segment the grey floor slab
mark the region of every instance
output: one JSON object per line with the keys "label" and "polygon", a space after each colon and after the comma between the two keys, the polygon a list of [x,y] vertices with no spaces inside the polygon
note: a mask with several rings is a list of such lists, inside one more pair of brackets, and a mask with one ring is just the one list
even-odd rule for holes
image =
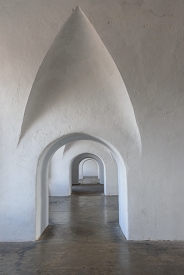
{"label": "grey floor slab", "polygon": [[124,275],[184,275],[184,242],[154,242],[148,241],[140,242],[126,241],[118,223],[118,196],[104,196],[102,191],[96,189],[94,193],[94,186],[90,190],[89,185],[86,195],[85,190],[81,191],[81,188],[71,196],[67,197],[50,197],[50,224],[37,242],[19,243],[0,243],[0,274],[7,275],[11,274],[14,275],[44,274],[81,275],[95,274],[102,275]]}

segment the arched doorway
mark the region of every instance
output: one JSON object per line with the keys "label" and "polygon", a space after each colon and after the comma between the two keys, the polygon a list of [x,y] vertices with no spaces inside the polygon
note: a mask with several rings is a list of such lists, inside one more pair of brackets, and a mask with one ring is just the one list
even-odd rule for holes
{"label": "arched doorway", "polygon": [[105,184],[105,174],[104,176],[105,170],[104,163],[102,161],[99,157],[93,154],[88,153],[84,153],[77,156],[72,160],[71,165],[72,181],[72,185],[77,184],[79,181],[79,166],[82,161],[86,159],[88,160],[89,159],[95,160],[98,164],[99,170],[99,176],[100,182],[101,184]]}
{"label": "arched doorway", "polygon": [[118,175],[119,197],[119,222],[123,232],[126,238],[128,235],[128,221],[127,198],[127,186],[126,171],[125,166],[123,160],[121,156],[114,146],[102,139],[85,134],[81,133],[75,133],[68,135],[64,136],[54,141],[47,146],[42,153],[39,159],[37,168],[36,193],[37,194],[36,199],[36,239],[38,239],[48,224],[49,211],[48,188],[47,177],[48,179],[48,170],[50,161],[53,155],[59,148],[68,143],[78,140],[91,140],[99,143],[108,148],[116,161],[118,168]]}
{"label": "arched doorway", "polygon": [[[50,163],[49,168],[50,166],[49,173],[49,196],[67,196],[71,195],[72,190],[71,189],[71,176],[72,178],[71,166],[72,160],[76,157],[87,152],[94,155],[99,157],[103,161],[104,169],[105,173],[99,170],[98,181],[101,179],[100,183],[104,185],[103,192],[106,196],[118,195],[118,169],[117,164],[111,153],[107,147],[102,145],[101,143],[89,140],[80,140],[73,142],[69,143],[62,147],[57,150],[52,157]],[[82,174],[81,169],[82,163],[87,159],[83,159],[79,165],[79,179]],[[103,178],[103,173],[104,175],[104,181]],[[76,181],[75,184],[79,182]],[[103,189],[99,187],[100,190]]]}
{"label": "arched doorway", "polygon": [[[87,153],[83,153],[79,155],[78,155],[72,160],[71,165],[71,174],[72,182],[71,180],[72,190],[72,194],[83,194],[87,193],[88,195],[97,194],[104,194],[104,184],[106,189],[106,181],[103,180],[106,178],[105,173],[105,165],[103,161],[97,156],[93,154]],[[89,162],[93,162],[91,163],[95,165],[95,170],[91,172],[91,168],[89,165],[88,170],[84,171],[84,169],[83,172],[82,179],[80,179],[80,165],[82,166],[81,169],[83,169],[84,165]],[[99,175],[99,180],[98,177],[98,173]]]}
{"label": "arched doorway", "polygon": [[[79,164],[79,181],[81,178],[84,182],[85,179],[87,183],[89,180],[92,184],[95,179],[97,184],[99,177],[99,167],[97,161],[93,159],[89,158],[88,158],[84,160],[83,161],[83,162]],[[81,167],[82,173],[80,178],[80,166],[83,166]]]}

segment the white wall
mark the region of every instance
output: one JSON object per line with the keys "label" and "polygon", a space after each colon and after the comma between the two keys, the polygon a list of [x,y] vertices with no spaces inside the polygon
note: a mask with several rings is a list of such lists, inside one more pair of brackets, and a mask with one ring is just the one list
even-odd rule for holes
{"label": "white wall", "polygon": [[64,194],[68,192],[68,186],[61,184],[62,178],[62,176],[64,172],[62,168],[62,164],[61,164],[63,156],[64,146],[57,150],[56,152],[53,156],[50,162],[49,173],[48,178],[49,190],[49,194],[56,194],[54,195],[60,194]]}
{"label": "white wall", "polygon": [[[128,171],[129,221],[129,239],[147,239],[184,240],[183,199],[184,187],[183,183],[184,173],[183,165],[184,161],[184,129],[183,125],[184,111],[183,105],[184,99],[184,72],[183,37],[184,27],[183,23],[184,5],[182,0],[168,1],[149,0],[145,1],[133,0],[121,1],[117,0],[85,1],[77,1],[94,26],[113,58],[125,82],[136,116],[142,139],[142,155],[140,169],[135,170],[135,179]],[[94,125],[94,120],[80,128],[78,124],[78,117],[85,113],[83,109],[80,113],[75,104],[75,100],[71,102],[76,118],[72,117],[76,126],[75,130],[70,121],[55,133],[58,123],[56,116],[55,123],[47,118],[45,124],[41,118],[33,130],[29,131],[20,145],[17,147],[23,115],[31,88],[40,65],[53,40],[77,3],[73,0],[64,1],[59,0],[51,1],[31,0],[0,1],[0,31],[1,35],[0,52],[1,59],[0,70],[1,103],[0,114],[1,118],[0,155],[0,220],[3,221],[0,226],[0,235],[1,241],[19,241],[35,240],[35,182],[37,161],[45,147],[56,138],[74,130],[84,132],[88,132],[89,125]],[[107,125],[104,119],[100,120],[96,115],[99,111],[94,108],[92,113],[96,122],[97,128],[90,130],[92,134],[106,138],[118,148],[125,146],[121,131],[115,121],[119,121],[119,116]],[[126,151],[123,155],[127,170],[132,172],[129,160],[130,156]],[[108,104],[102,109],[105,118],[108,112]],[[51,101],[46,109],[50,108],[50,116],[54,108]],[[116,139],[112,138],[111,132],[116,133]],[[118,100],[121,107],[124,101]],[[66,121],[63,115],[63,126]],[[101,102],[107,101],[105,96]],[[112,107],[115,113],[117,108]]]}
{"label": "white wall", "polygon": [[83,164],[85,160],[85,159],[81,161],[79,165],[79,179],[83,179]]}

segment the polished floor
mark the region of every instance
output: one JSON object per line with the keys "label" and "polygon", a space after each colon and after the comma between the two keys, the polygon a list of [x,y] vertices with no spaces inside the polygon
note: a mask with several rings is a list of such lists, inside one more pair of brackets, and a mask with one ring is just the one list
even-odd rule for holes
{"label": "polished floor", "polygon": [[[184,242],[153,242],[149,241],[139,242],[126,241],[122,233],[118,224],[118,196],[107,197],[103,195],[102,191],[89,193],[89,185],[87,194],[83,191],[73,192],[73,195],[69,197],[50,197],[50,224],[41,237],[39,241],[35,242],[21,243],[0,243],[0,275],[10,274],[15,275],[28,275],[32,274],[55,275],[59,274],[66,275],[124,275],[184,275]],[[92,186],[92,190],[96,187]],[[96,186],[97,190],[100,187]]]}

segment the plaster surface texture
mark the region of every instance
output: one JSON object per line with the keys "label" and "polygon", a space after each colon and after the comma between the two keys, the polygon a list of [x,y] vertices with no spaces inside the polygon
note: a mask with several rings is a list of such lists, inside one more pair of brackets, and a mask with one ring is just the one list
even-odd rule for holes
{"label": "plaster surface texture", "polygon": [[63,173],[65,173],[64,169],[62,169],[62,164],[63,154],[65,147],[65,145],[55,152],[50,162],[48,174],[48,181],[49,195],[54,195],[60,194],[60,196],[63,194],[68,195],[68,193],[66,190],[68,189],[67,186],[63,185],[62,182]]}
{"label": "plaster surface texture", "polygon": [[[69,143],[65,146],[64,153],[61,158],[62,152],[59,151],[64,149],[60,148],[53,156],[51,160],[51,169],[52,177],[49,178],[49,188],[51,196],[66,196],[71,194],[71,188],[72,170],[71,163],[73,159],[79,155],[88,153],[95,155],[99,157],[103,163],[105,176],[101,174],[101,179],[105,187],[104,186],[105,195],[118,195],[118,174],[117,165],[113,157],[108,149],[104,146],[96,142],[92,141],[86,141],[78,141]],[[75,178],[74,182],[76,183],[77,179]],[[80,167],[75,167],[78,169]]]}
{"label": "plaster surface texture", "polygon": [[[184,188],[183,182],[184,174],[183,164],[184,160],[184,129],[183,125],[184,111],[184,96],[183,89],[184,85],[183,24],[184,4],[182,0],[169,1],[165,0],[160,1],[150,0],[145,1],[133,0],[122,1],[116,0],[85,1],[81,0],[77,1],[97,31],[114,60],[125,83],[134,109],[142,140],[142,156],[139,169],[131,177],[132,165],[132,158],[128,152],[134,152],[127,143],[122,132],[127,133],[121,123],[122,116],[121,110],[123,100],[113,92],[111,86],[120,83],[114,75],[103,77],[101,82],[108,86],[112,92],[113,104],[117,97],[119,106],[111,109],[111,101],[108,96],[96,97],[96,90],[104,91],[103,87],[95,90],[87,99],[96,98],[98,108],[92,108],[84,103],[86,97],[79,97],[79,93],[90,94],[92,87],[96,88],[96,77],[86,79],[76,65],[78,72],[86,82],[91,79],[91,85],[86,84],[87,88],[77,89],[82,84],[81,78],[75,77],[71,72],[73,67],[67,66],[70,88],[62,90],[62,101],[57,98],[57,91],[51,87],[58,85],[58,81],[64,73],[56,77],[58,71],[56,58],[54,65],[44,72],[40,79],[40,85],[37,77],[32,92],[38,84],[39,91],[51,89],[54,95],[51,101],[46,96],[32,106],[34,115],[30,115],[29,128],[26,122],[27,131],[17,148],[24,112],[30,92],[38,70],[43,59],[60,29],[71,13],[72,9],[76,7],[76,0],[61,1],[20,0],[0,1],[0,28],[1,38],[0,53],[1,57],[0,72],[1,102],[0,115],[1,119],[0,154],[0,221],[0,235],[1,241],[26,241],[35,239],[35,187],[36,169],[38,158],[45,147],[56,138],[75,131],[82,131],[106,139],[113,144],[123,156],[127,169],[128,178],[129,212],[129,239],[176,240],[184,240],[184,221],[183,216],[184,202],[183,198]],[[70,62],[79,65],[87,75],[90,71],[77,60],[82,55],[78,54]],[[94,75],[104,75],[94,65],[93,58],[91,61]],[[97,41],[87,29],[86,31],[93,42],[91,46],[96,50]],[[54,100],[63,104],[59,112]],[[104,68],[111,72],[112,66],[105,63]],[[37,113],[36,106],[45,103],[40,109],[41,113]],[[76,97],[70,100],[70,94],[74,89]],[[50,85],[43,80],[50,76]],[[103,56],[102,51],[98,52],[99,61]],[[87,117],[91,118],[91,122],[84,122]],[[111,120],[105,120],[110,112]],[[103,119],[98,116],[99,112],[103,113]],[[106,80],[113,80],[110,85]],[[121,147],[126,148],[123,154]],[[60,62],[66,64],[69,60]],[[73,114],[68,110],[73,108]],[[62,118],[58,115],[62,111]],[[79,31],[77,36],[80,41]],[[107,101],[106,105],[101,104]],[[89,57],[89,52],[85,55]]]}

